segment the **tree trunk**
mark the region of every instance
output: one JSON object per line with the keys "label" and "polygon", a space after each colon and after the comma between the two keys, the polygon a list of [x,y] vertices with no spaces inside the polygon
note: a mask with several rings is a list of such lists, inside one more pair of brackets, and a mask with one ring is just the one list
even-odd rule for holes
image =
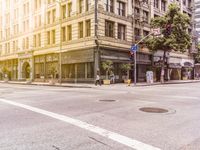
{"label": "tree trunk", "polygon": [[160,82],[163,83],[164,83],[165,67],[165,63],[166,55],[166,51],[164,51],[163,56],[162,64],[161,69]]}
{"label": "tree trunk", "polygon": [[108,71],[106,71],[106,80],[108,80]]}
{"label": "tree trunk", "polygon": [[127,79],[129,79],[129,69],[127,72]]}

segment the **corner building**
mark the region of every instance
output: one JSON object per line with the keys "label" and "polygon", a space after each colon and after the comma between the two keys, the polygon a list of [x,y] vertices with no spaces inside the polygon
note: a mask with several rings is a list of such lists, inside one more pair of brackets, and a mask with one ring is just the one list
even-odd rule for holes
{"label": "corner building", "polygon": [[[51,77],[53,67],[55,76],[58,81],[61,76],[62,82],[93,82],[97,70],[100,69],[103,78],[105,73],[101,67],[101,63],[106,60],[111,60],[114,64],[114,72],[116,80],[120,82],[124,79],[125,74],[120,67],[121,64],[130,62],[129,50],[131,45],[150,33],[150,19],[164,14],[170,1],[162,0],[146,0],[142,1],[138,0],[49,0],[0,0],[0,79],[3,79],[3,68],[7,68],[10,80],[25,80],[29,78],[35,81],[47,82]],[[185,54],[181,54],[173,52],[169,54],[166,64],[169,68],[166,72],[166,79],[182,79],[183,68],[193,68],[193,54],[196,50],[192,49]],[[155,78],[159,71],[159,61],[162,55],[161,53],[152,54],[145,46],[141,44],[137,56],[137,81],[145,81],[145,74],[148,69],[154,67],[155,68]],[[190,0],[181,0],[176,2],[180,4],[181,11],[188,14],[191,18],[191,23],[193,18],[193,12],[192,8],[193,2]],[[192,33],[193,25],[187,31]],[[131,70],[131,76],[133,79],[133,74]]]}

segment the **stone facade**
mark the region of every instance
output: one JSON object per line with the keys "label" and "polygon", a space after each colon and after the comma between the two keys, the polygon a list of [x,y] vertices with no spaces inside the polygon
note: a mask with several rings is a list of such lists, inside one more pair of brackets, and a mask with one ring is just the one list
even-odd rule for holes
{"label": "stone facade", "polygon": [[[54,0],[8,0],[6,1],[0,0],[0,67],[2,71],[4,66],[10,71],[10,80],[24,80],[27,78],[37,81],[48,81],[52,76],[52,69],[54,69],[56,79],[62,78],[62,82],[93,82],[97,70],[100,69],[103,78],[105,74],[101,67],[101,63],[106,60],[112,60],[114,63],[114,72],[116,80],[121,82],[126,75],[121,69],[121,64],[131,62],[129,58],[129,50],[131,45],[150,33],[150,19],[164,14],[170,1],[162,0],[151,0],[147,1],[131,0]],[[160,55],[154,55],[145,48],[141,46],[137,56],[138,81],[145,81],[145,74],[148,69],[154,65],[154,57],[159,59]],[[187,0],[179,0],[180,6],[182,11],[192,17],[192,11],[190,8],[194,2]],[[168,57],[180,58],[180,62],[184,59],[192,63],[193,55],[189,51],[185,54],[171,53]],[[171,70],[168,70],[167,78],[170,79],[172,70],[178,68],[171,65]],[[97,2],[97,6],[96,23],[95,21],[95,2]],[[168,58],[168,64],[173,64]],[[177,69],[183,68],[183,65]],[[192,27],[189,30],[191,33]],[[176,78],[181,80],[181,77]],[[133,75],[131,70],[131,77]]]}

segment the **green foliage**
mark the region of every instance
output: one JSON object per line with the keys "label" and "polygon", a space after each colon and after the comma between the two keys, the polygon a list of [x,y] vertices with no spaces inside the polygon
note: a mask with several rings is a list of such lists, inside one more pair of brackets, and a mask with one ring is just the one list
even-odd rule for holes
{"label": "green foliage", "polygon": [[113,62],[109,60],[104,61],[106,62],[102,62],[102,67],[106,72],[106,79],[108,79],[108,74],[113,68]]}
{"label": "green foliage", "polygon": [[8,68],[4,66],[2,69],[2,72],[4,75],[9,73],[9,72]]}
{"label": "green foliage", "polygon": [[[167,13],[163,16],[154,18],[151,20],[151,27],[154,28],[160,28],[163,36],[157,37],[149,37],[145,42],[148,48],[153,51],[161,50],[165,51],[169,51],[173,50],[176,51],[185,52],[191,45],[191,37],[186,31],[190,23],[190,19],[188,15],[186,14],[181,13],[180,10],[179,6],[176,5],[178,4],[173,3],[169,5]],[[167,26],[169,26],[170,25],[171,32],[170,34],[166,34],[168,33]]]}
{"label": "green foliage", "polygon": [[196,55],[195,56],[195,61],[199,63],[200,63],[200,43],[198,46],[198,51]]}
{"label": "green foliage", "polygon": [[129,72],[131,69],[132,64],[128,63],[129,64],[122,64],[120,67],[122,70],[127,72],[127,79],[129,79]]}
{"label": "green foliage", "polygon": [[57,71],[57,69],[55,65],[51,64],[50,69],[51,70],[49,70],[52,78],[54,79],[56,75]]}
{"label": "green foliage", "polygon": [[2,69],[2,71],[4,78],[10,78],[11,74],[10,70],[6,67],[4,66]]}

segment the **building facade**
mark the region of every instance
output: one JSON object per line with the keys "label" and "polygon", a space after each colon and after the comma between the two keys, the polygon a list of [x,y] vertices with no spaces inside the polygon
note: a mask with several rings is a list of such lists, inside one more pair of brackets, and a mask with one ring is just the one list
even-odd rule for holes
{"label": "building facade", "polygon": [[[120,82],[124,79],[125,75],[120,66],[124,63],[130,63],[129,50],[131,45],[150,33],[150,20],[154,17],[163,15],[166,11],[168,6],[171,1],[161,0],[146,0],[142,1],[138,0],[59,0],[0,0],[0,79],[4,78],[4,72],[6,72],[11,80],[25,80],[29,78],[35,81],[48,81],[53,76],[58,80],[65,82],[93,82],[96,73],[99,68],[104,79],[105,71],[101,68],[102,61],[110,60],[113,62],[115,79]],[[182,79],[184,72],[184,68],[193,68],[194,64],[193,57],[193,53],[195,53],[195,49],[192,49],[185,54],[172,52],[168,54],[167,64],[169,68],[166,75],[166,79]],[[141,45],[137,55],[137,73],[138,81],[145,81],[145,75],[147,70],[152,67],[157,68],[155,74],[159,74],[159,67],[157,64],[161,58],[162,54],[158,52],[153,55],[145,46]],[[193,20],[193,1],[189,0],[180,0],[179,2],[182,13],[187,13]],[[192,34],[192,25],[188,30]],[[133,78],[133,71],[131,71],[131,77]]]}
{"label": "building facade", "polygon": [[[195,18],[196,26],[196,30],[199,36],[200,34],[200,1],[199,0],[195,0]],[[198,37],[198,42],[200,40]]]}

